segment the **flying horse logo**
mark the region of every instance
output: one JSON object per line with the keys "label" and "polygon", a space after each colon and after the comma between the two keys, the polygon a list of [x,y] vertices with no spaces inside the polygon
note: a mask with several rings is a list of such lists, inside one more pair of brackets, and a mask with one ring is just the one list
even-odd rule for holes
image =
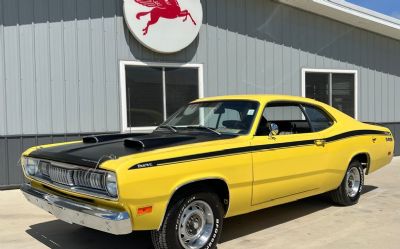
{"label": "flying horse logo", "polygon": [[171,19],[175,19],[180,17],[184,17],[183,22],[185,22],[189,16],[194,25],[196,25],[195,21],[188,10],[182,10],[177,0],[134,0],[138,3],[147,7],[154,8],[150,11],[146,12],[140,12],[135,15],[138,20],[143,16],[150,14],[150,19],[147,24],[147,25],[143,30],[143,35],[147,35],[150,26],[156,24],[159,20],[161,18]]}

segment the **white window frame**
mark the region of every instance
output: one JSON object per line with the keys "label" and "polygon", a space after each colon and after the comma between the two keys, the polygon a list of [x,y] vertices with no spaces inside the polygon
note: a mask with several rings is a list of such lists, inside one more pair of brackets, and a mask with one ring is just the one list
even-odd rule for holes
{"label": "white window frame", "polygon": [[[354,118],[358,120],[358,81],[359,83],[358,76],[358,70],[337,69],[322,69],[306,68],[302,68],[301,77],[301,91],[302,97],[306,97],[306,73],[328,73],[332,74],[336,73],[353,74],[354,74]],[[330,90],[330,95],[332,91],[332,89],[331,88]],[[332,80],[330,76],[330,78],[330,83]],[[331,99],[331,94],[330,97]],[[331,83],[330,86],[331,87]]]}
{"label": "white window frame", "polygon": [[[126,85],[126,74],[125,67],[128,66],[156,67],[162,67],[169,68],[167,67],[178,68],[196,68],[198,71],[198,92],[199,98],[204,97],[203,69],[203,64],[183,63],[167,63],[130,61],[120,60],[120,95],[121,125],[121,132],[150,132],[156,128],[155,126],[143,127],[128,127],[127,124],[128,119],[127,116],[127,108]],[[166,98],[165,85],[166,83],[163,76],[163,90],[164,112],[164,118],[166,115]]]}

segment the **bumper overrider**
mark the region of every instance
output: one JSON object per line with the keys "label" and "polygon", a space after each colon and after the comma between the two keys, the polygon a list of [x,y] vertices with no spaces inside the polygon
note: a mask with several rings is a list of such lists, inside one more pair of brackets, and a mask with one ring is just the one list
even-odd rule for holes
{"label": "bumper overrider", "polygon": [[116,235],[128,234],[132,232],[131,220],[128,212],[124,212],[102,208],[91,205],[51,194],[43,192],[34,188],[29,184],[22,185],[21,190],[28,201],[52,214],[59,219],[71,224],[73,223]]}

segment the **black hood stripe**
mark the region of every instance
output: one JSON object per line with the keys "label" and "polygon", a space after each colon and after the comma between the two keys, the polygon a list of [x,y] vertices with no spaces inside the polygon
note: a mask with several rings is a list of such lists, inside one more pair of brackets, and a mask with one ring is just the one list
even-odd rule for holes
{"label": "black hood stripe", "polygon": [[[281,143],[275,144],[260,145],[252,146],[241,147],[223,150],[204,153],[189,155],[180,157],[170,158],[147,162],[140,163],[133,166],[129,169],[140,169],[144,168],[160,166],[190,161],[194,161],[207,159],[234,155],[238,154],[249,153],[257,151],[269,150],[286,148],[304,146],[314,145],[315,141],[320,138],[315,139]],[[357,130],[340,134],[324,139],[327,143],[336,141],[352,137],[366,135],[388,135],[388,133],[383,131],[373,130]]]}
{"label": "black hood stripe", "polygon": [[32,152],[30,156],[35,158],[71,164],[86,167],[93,168],[97,166],[99,161],[103,162],[112,158],[118,158],[124,156],[133,155],[146,152],[153,150],[177,146],[200,143],[233,138],[237,136],[231,135],[220,135],[203,132],[177,133],[154,132],[150,134],[122,134],[100,135],[83,138],[83,142],[45,148],[40,148]]}

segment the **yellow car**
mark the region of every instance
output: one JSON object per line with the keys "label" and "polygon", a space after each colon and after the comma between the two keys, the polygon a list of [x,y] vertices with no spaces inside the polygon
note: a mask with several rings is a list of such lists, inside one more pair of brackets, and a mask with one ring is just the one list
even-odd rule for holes
{"label": "yellow car", "polygon": [[242,214],[307,197],[328,192],[334,202],[344,206],[357,203],[363,186],[364,174],[369,174],[390,163],[394,150],[394,140],[390,131],[384,127],[362,123],[325,104],[307,98],[275,95],[243,95],[238,96],[213,97],[196,100],[181,109],[150,134],[116,134],[85,137],[80,141],[34,147],[23,153],[21,160],[27,183],[20,188],[28,200],[62,220],[114,234],[125,234],[141,230],[151,230],[153,244],[156,249],[190,249],[215,248],[221,233],[224,218]]}

